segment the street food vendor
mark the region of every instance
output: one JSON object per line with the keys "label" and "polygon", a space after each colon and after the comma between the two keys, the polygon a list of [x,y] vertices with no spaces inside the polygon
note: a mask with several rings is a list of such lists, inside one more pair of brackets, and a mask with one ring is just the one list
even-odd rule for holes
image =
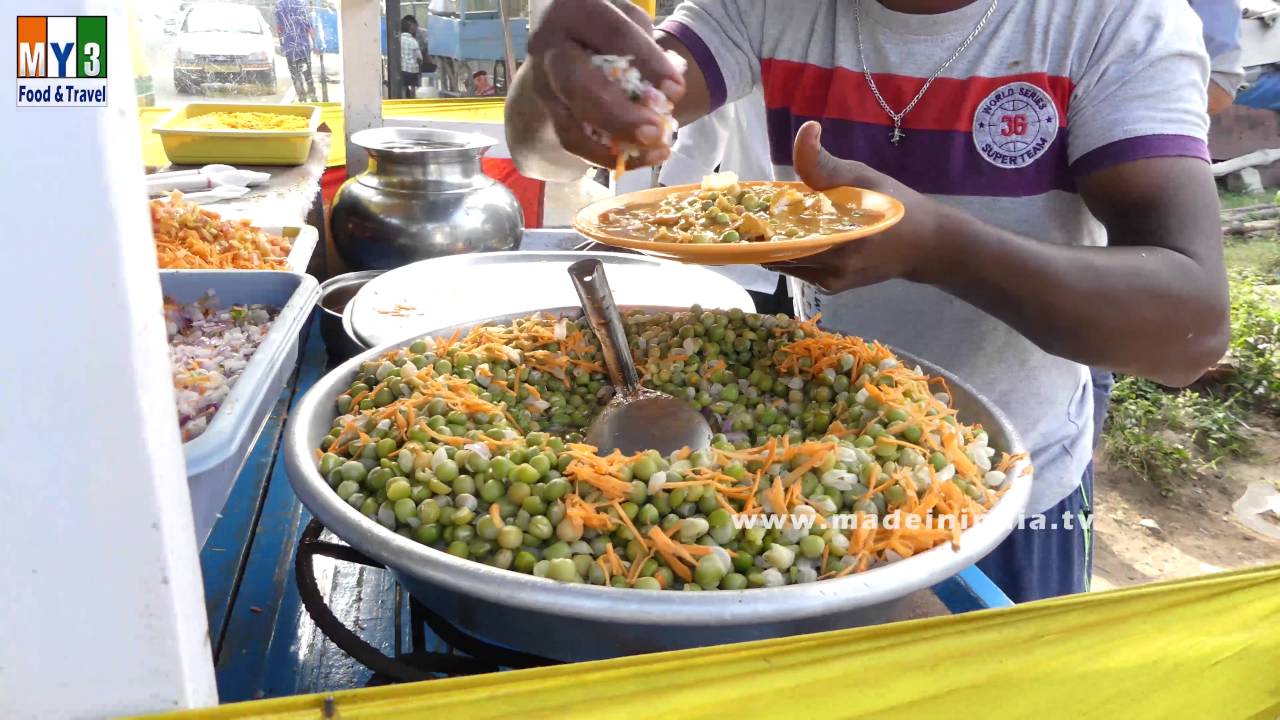
{"label": "street food vendor", "polygon": [[516,75],[507,103],[508,144],[522,173],[554,181],[580,177],[587,162],[613,167],[614,153],[583,128],[587,124],[644,149],[629,160],[632,166],[659,164],[667,155],[660,119],[593,68],[592,54],[628,55],[640,72],[674,102],[677,120],[686,124],[761,87],[765,96],[771,156],[779,179],[796,176],[817,189],[850,184],[886,192],[906,204],[906,218],[892,230],[777,268],[804,281],[802,301],[830,329],[875,338],[937,363],[969,382],[1009,416],[1030,449],[1036,469],[1026,523],[979,566],[1017,602],[1087,590],[1090,564],[1092,402],[1087,365],[1100,366],[1175,386],[1187,385],[1222,355],[1228,340],[1228,303],[1216,192],[1206,147],[1209,63],[1191,5],[1150,0],[1068,3],[1051,0],[686,0],[657,30],[637,7],[605,0],[558,0],[529,42],[529,60]]}

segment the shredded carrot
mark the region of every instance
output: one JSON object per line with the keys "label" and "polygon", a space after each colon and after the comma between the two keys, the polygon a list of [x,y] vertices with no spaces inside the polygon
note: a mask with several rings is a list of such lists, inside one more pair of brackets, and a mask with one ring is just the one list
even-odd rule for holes
{"label": "shredded carrot", "polygon": [[491,503],[489,514],[496,528],[500,529],[504,527],[505,523],[501,516],[499,505],[496,503]]}

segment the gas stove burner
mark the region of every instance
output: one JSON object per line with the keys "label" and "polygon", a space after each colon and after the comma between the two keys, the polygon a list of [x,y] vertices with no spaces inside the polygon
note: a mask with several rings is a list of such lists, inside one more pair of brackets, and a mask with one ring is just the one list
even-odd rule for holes
{"label": "gas stove burner", "polygon": [[[380,685],[495,672],[504,669],[519,669],[559,664],[555,661],[506,648],[474,638],[435,613],[413,596],[409,596],[411,637],[413,650],[390,657],[364,640],[338,620],[321,595],[315,575],[313,557],[317,555],[385,570],[385,566],[350,547],[319,539],[325,528],[313,518],[303,532],[296,552],[295,577],[303,607],[324,635],[342,650],[374,672],[369,685]],[[424,650],[428,630],[444,641],[452,652],[432,652]]]}

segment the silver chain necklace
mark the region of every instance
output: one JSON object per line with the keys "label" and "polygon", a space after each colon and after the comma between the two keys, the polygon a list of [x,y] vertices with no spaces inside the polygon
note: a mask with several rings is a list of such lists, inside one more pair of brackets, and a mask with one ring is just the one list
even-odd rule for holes
{"label": "silver chain necklace", "polygon": [[928,90],[934,80],[962,54],[982,30],[996,9],[999,0],[992,0],[991,4],[975,28],[956,50],[925,82],[921,89],[902,111],[896,113],[890,108],[878,89],[869,70],[866,55],[863,49],[860,15],[861,0],[855,0],[854,4],[857,48],[866,81],[879,105],[892,119],[894,126],[889,142],[897,146],[905,136],[905,132],[901,129],[902,120],[917,104]]}

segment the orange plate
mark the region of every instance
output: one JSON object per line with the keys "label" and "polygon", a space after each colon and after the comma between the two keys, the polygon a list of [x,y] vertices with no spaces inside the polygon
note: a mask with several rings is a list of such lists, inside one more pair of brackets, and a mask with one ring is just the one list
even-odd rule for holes
{"label": "orange plate", "polygon": [[[630,206],[655,204],[669,195],[699,190],[700,184],[690,184],[644,190],[598,201],[580,210],[574,218],[573,227],[584,236],[605,245],[635,250],[648,255],[694,264],[717,265],[774,263],[812,255],[851,241],[883,232],[899,222],[905,213],[903,203],[884,194],[864,189],[844,186],[822,191],[835,202],[852,204],[883,215],[881,220],[855,230],[826,235],[813,235],[783,240],[726,244],[714,243],[705,244],[658,242],[621,236],[602,226],[600,219],[605,212]],[[740,182],[743,187],[775,186],[792,187],[803,192],[813,191],[801,182]]]}

